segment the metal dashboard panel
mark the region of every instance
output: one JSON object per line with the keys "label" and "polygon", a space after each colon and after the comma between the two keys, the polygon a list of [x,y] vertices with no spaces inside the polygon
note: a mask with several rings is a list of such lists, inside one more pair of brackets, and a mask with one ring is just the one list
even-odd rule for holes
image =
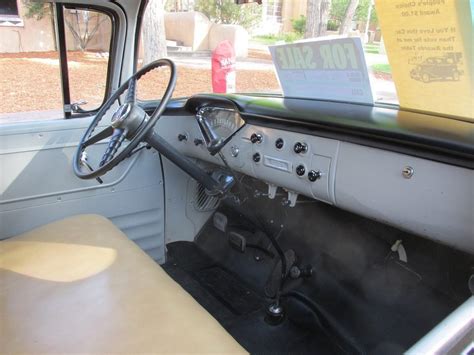
{"label": "metal dashboard panel", "polygon": [[[411,156],[343,142],[340,148],[336,181],[337,187],[336,191],[337,205],[343,208],[416,234],[427,237],[469,252],[474,252],[473,210],[474,198],[474,171]],[[412,175],[403,172],[407,167],[412,169]]]}
{"label": "metal dashboard panel", "polygon": [[[474,194],[474,178],[472,170],[407,155],[321,137],[272,128],[246,124],[223,149],[223,153],[230,167],[240,172],[295,193],[305,195],[419,235],[433,239],[465,251],[474,252],[472,223]],[[191,116],[174,117],[160,120],[160,133],[184,153],[192,157],[223,166],[219,157],[211,157],[204,146],[194,146],[193,139],[201,137],[195,119]],[[306,153],[294,153],[294,145],[298,142],[307,144]],[[402,175],[405,167],[413,167],[415,172],[412,178],[408,179]],[[308,172],[312,170],[320,172],[319,179],[313,182],[308,180]],[[178,142],[177,135],[185,131],[190,137],[186,142]],[[260,134],[262,138],[260,143],[251,143],[251,134]],[[303,166],[306,173],[299,177],[296,172],[298,166]],[[284,140],[283,146],[278,148],[275,141],[280,138]],[[255,154],[260,154],[260,159],[254,162]]]}
{"label": "metal dashboard panel", "polygon": [[[331,204],[335,204],[334,180],[339,142],[335,140],[251,125],[247,125],[238,131],[222,151],[230,167],[242,173],[259,179],[287,190],[308,196]],[[161,119],[158,124],[159,131],[162,136],[177,147],[181,151],[189,156],[219,165],[224,165],[218,156],[210,156],[203,144],[195,145],[195,139],[203,139],[195,119],[188,116],[174,116],[167,119]],[[296,142],[302,142],[308,145],[307,153],[298,154],[294,152],[293,148]],[[312,182],[308,180],[307,173],[311,170],[319,171],[322,175],[317,181]],[[250,137],[256,133],[263,135],[262,143],[252,143]],[[304,165],[306,173],[302,176],[298,176],[295,171],[298,165]],[[283,147],[277,148],[274,143],[280,138],[284,141]],[[180,141],[176,138],[180,134],[186,135],[188,139]],[[255,154],[260,154],[261,159],[258,163],[254,161]]]}
{"label": "metal dashboard panel", "polygon": [[[263,138],[262,143],[251,144],[252,152],[252,158],[255,154],[259,154],[264,158],[259,162],[254,162],[253,169],[255,177],[293,192],[299,193],[334,205],[334,173],[337,153],[338,141],[286,131],[249,125],[240,133],[249,138],[253,134],[260,134]],[[307,145],[307,152],[296,154],[293,146],[299,142]],[[312,183],[308,178],[308,172],[312,170],[319,172],[322,176]],[[296,170],[298,166],[303,166],[305,173],[301,176],[297,175]],[[277,140],[283,140],[283,147],[277,148],[276,144]]]}

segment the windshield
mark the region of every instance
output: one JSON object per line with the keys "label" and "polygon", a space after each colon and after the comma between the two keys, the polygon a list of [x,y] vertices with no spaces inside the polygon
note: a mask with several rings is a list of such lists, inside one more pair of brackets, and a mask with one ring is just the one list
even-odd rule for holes
{"label": "windshield", "polygon": [[[253,93],[373,104],[380,103],[398,105],[419,110],[472,118],[472,97],[465,96],[463,108],[443,111],[446,105],[441,102],[439,109],[432,105],[433,97],[448,89],[450,84],[459,84],[457,90],[472,95],[471,83],[461,89],[461,82],[469,80],[469,41],[460,40],[463,31],[472,36],[472,21],[470,17],[466,28],[458,18],[464,10],[470,16],[469,1],[423,1],[419,2],[359,0],[262,0],[260,4],[250,1],[243,5],[237,5],[234,0],[205,0],[171,1],[151,0],[145,12],[139,52],[138,67],[160,57],[168,56],[177,63],[179,80],[173,97],[185,97],[200,93]],[[144,100],[158,98],[154,80],[144,81],[139,88],[139,97]],[[157,39],[156,28],[163,28],[162,37]],[[450,25],[448,34],[442,29]]]}
{"label": "windshield", "polygon": [[[275,45],[295,43],[306,39],[328,37],[339,35],[360,37],[363,41],[363,49],[369,74],[375,90],[375,100],[390,103],[398,103],[395,87],[392,80],[391,70],[384,47],[376,10],[370,0],[361,0],[355,9],[349,9],[349,5],[353,6],[349,0],[333,0],[321,14],[324,23],[318,24],[318,30],[307,28],[308,14],[311,22],[318,13],[318,9],[308,9],[306,1],[298,0],[293,1],[273,0],[263,1],[261,5],[256,3],[238,5],[232,0],[198,0],[185,2],[168,1],[164,2],[164,21],[166,45],[166,55],[172,58],[179,67],[179,80],[174,97],[189,96],[201,92],[210,92],[217,91],[212,86],[212,54],[220,43],[228,40],[235,55],[235,92],[248,93],[283,94],[269,48]],[[147,47],[143,42],[147,40],[147,28],[153,20],[150,15],[154,11],[153,6],[159,6],[159,1],[150,2],[144,17],[142,37],[142,47],[139,66],[157,57],[147,54]]]}

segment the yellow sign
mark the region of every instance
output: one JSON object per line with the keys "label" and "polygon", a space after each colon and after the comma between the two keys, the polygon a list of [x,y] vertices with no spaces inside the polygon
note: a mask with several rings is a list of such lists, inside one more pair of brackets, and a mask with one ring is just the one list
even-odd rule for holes
{"label": "yellow sign", "polygon": [[474,108],[473,37],[473,26],[469,0],[376,0],[375,4],[381,27],[384,42],[392,70],[392,74],[401,107],[428,112],[457,117],[474,121]]}

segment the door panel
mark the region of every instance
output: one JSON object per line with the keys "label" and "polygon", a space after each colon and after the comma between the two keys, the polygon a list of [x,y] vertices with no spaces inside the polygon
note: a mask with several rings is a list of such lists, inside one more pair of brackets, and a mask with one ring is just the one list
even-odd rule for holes
{"label": "door panel", "polygon": [[[123,231],[158,262],[164,262],[164,205],[163,176],[161,166],[160,155],[153,151],[145,150],[126,160],[103,177],[104,183],[100,184],[95,180],[79,180],[72,171],[72,157],[80,138],[91,119],[73,119],[4,125],[0,126],[0,239],[8,238],[49,222],[80,213],[96,213],[108,217]],[[96,148],[98,153],[105,151],[105,144],[101,144]],[[95,152],[91,151],[89,156],[93,157]]]}

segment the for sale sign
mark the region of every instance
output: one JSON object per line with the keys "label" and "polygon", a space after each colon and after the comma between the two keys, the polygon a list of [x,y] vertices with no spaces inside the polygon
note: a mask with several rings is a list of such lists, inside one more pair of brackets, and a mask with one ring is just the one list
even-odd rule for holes
{"label": "for sale sign", "polygon": [[284,96],[364,103],[373,104],[373,97],[362,45],[360,38],[334,38],[332,39],[321,39],[290,44],[271,46],[270,50]]}

